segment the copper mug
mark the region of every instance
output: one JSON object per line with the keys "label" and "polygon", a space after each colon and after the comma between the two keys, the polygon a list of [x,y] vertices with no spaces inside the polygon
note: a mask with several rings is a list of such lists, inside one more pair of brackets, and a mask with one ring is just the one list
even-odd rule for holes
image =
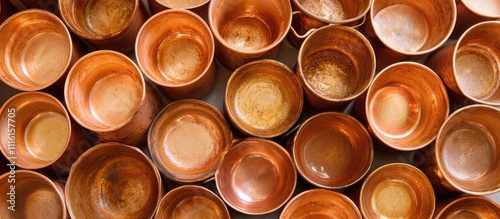
{"label": "copper mug", "polygon": [[208,21],[217,42],[216,50],[216,54],[221,62],[230,69],[234,69],[248,62],[258,59],[276,59],[280,49],[280,45],[290,28],[292,17],[292,12],[291,5],[289,0],[253,1],[247,0],[211,0],[209,6]]}
{"label": "copper mug", "polygon": [[136,55],[139,66],[146,76],[159,86],[169,98],[175,99],[198,98],[208,93],[213,86],[216,78],[216,66],[214,54],[215,46],[214,40],[209,27],[202,18],[192,12],[185,10],[177,10],[171,9],[157,14],[148,20],[141,29],[137,38],[136,45]]}
{"label": "copper mug", "polygon": [[500,1],[496,0],[485,0],[481,1],[469,0],[456,0],[457,10],[457,18],[455,27],[452,36],[460,37],[464,32],[472,26],[478,23],[490,20],[496,20],[500,19]]}
{"label": "copper mug", "polygon": [[307,110],[315,113],[320,112],[341,110],[354,99],[367,90],[375,74],[375,56],[372,47],[366,38],[359,32],[349,27],[341,26],[326,26],[317,30],[306,39],[299,50],[296,72],[304,90],[305,96],[305,105]]}
{"label": "copper mug", "polygon": [[433,219],[449,219],[470,218],[493,219],[500,218],[500,205],[496,202],[486,197],[465,195],[456,198],[443,201],[437,204]]}
{"label": "copper mug", "polygon": [[154,14],[158,13],[164,10],[171,9],[183,9],[190,10],[194,12],[201,12],[207,9],[208,8],[208,4],[210,0],[148,0],[148,4],[151,11]]}
{"label": "copper mug", "polygon": [[153,218],[159,203],[164,193],[162,182],[159,171],[149,158],[136,147],[121,144],[113,142],[96,145],[83,154],[72,167],[65,189],[65,197],[69,214],[73,218]]}
{"label": "copper mug", "polygon": [[62,103],[52,96],[46,93],[38,92],[23,92],[12,97],[3,105],[0,112],[1,130],[1,151],[11,162],[15,162],[17,166],[25,169],[36,170],[42,169],[45,173],[62,177],[68,175],[71,166],[82,153],[92,146],[88,138],[88,132],[72,120]]}
{"label": "copper mug", "polygon": [[62,18],[70,30],[82,38],[86,40],[96,48],[99,49],[113,50],[127,54],[133,51],[136,38],[140,28],[147,19],[147,12],[141,0],[94,0],[90,1],[84,0],[59,0],[59,8]]}
{"label": "copper mug", "polygon": [[377,59],[377,72],[390,65],[403,60],[414,60],[439,48],[450,36],[456,21],[456,9],[455,0],[424,0],[420,1],[406,0],[401,1],[381,0],[374,0],[370,12],[369,18],[362,29],[374,48]]}
{"label": "copper mug", "polygon": [[443,48],[437,51],[427,59],[426,64],[439,74],[449,89],[460,96],[464,96],[474,102],[491,105],[500,105],[500,32],[500,21],[487,21],[475,25],[470,28],[460,37],[458,41]]}
{"label": "copper mug", "polygon": [[0,192],[6,197],[7,201],[0,202],[0,217],[4,219],[14,219],[18,218],[33,219],[52,219],[57,218],[64,219],[69,218],[67,211],[64,190],[58,182],[54,181],[39,173],[28,170],[15,170],[15,173],[11,172],[4,173],[0,177]]}
{"label": "copper mug", "polygon": [[78,60],[68,74],[64,93],[68,110],[74,119],[82,126],[94,132],[101,141],[109,142],[114,141],[136,146],[141,146],[146,142],[147,132],[150,125],[160,109],[159,100],[151,87],[145,81],[139,69],[131,59],[120,53],[107,50],[103,50],[90,53]]}
{"label": "copper mug", "polygon": [[30,9],[18,13],[12,16],[3,23],[0,27],[0,69],[0,79],[8,85],[16,89],[24,91],[32,91],[41,90],[50,87],[59,92],[64,86],[64,82],[66,74],[75,62],[83,55],[83,51],[78,42],[71,38],[70,33],[62,21],[56,16],[46,11],[38,9]]}
{"label": "copper mug", "polygon": [[500,191],[500,178],[496,175],[500,169],[500,163],[498,159],[500,144],[500,131],[497,126],[500,122],[500,109],[485,105],[471,105],[462,108],[452,113],[442,126],[438,134],[435,144],[415,154],[415,162],[429,178],[433,184],[436,195],[441,196],[459,193],[465,193],[475,195],[489,195]]}

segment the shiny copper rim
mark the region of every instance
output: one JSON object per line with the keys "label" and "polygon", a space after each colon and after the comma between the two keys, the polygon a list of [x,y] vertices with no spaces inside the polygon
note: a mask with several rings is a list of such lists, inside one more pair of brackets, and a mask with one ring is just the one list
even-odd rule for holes
{"label": "shiny copper rim", "polygon": [[486,197],[482,196],[473,196],[465,195],[467,196],[462,196],[456,199],[445,205],[443,209],[442,208],[440,212],[434,212],[437,214],[432,218],[442,218],[444,213],[450,208],[454,207],[452,206],[463,201],[481,200],[489,203],[494,206],[496,206],[499,210],[500,208],[500,204]]}

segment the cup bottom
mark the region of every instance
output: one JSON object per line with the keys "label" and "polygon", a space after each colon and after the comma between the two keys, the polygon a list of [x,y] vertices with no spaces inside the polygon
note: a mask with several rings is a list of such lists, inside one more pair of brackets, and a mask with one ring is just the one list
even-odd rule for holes
{"label": "cup bottom", "polygon": [[131,0],[89,0],[85,7],[83,16],[89,32],[90,32],[97,36],[106,36],[114,34],[121,31],[129,22],[131,20],[134,13],[135,1]]}
{"label": "cup bottom", "polygon": [[371,203],[373,203],[373,211],[381,218],[404,218],[408,217],[412,215],[418,215],[418,212],[415,212],[416,209],[414,208],[417,204],[417,198],[414,189],[407,183],[401,180],[392,179],[394,180],[386,180],[382,182],[374,188],[374,192],[372,198]]}
{"label": "cup bottom", "polygon": [[225,214],[214,201],[204,197],[200,196],[193,196],[195,197],[190,197],[183,200],[179,203],[177,205],[173,211],[171,218],[221,218]]}
{"label": "cup bottom", "polygon": [[240,200],[251,203],[264,201],[275,192],[279,179],[279,174],[275,166],[272,161],[265,157],[257,155],[251,155],[240,160],[239,164],[236,165],[232,174],[231,184],[233,185],[234,194],[236,194]]}
{"label": "cup bottom", "polygon": [[484,0],[480,1],[474,0],[461,0],[463,4],[467,5],[467,6],[478,14],[481,14],[492,17],[497,17],[497,19],[500,15],[500,1],[496,0]]}
{"label": "cup bottom", "polygon": [[265,22],[260,19],[256,17],[241,17],[235,19],[226,25],[222,32],[222,36],[227,43],[231,46],[237,49],[248,51],[253,51],[262,49],[268,46],[273,42],[272,35],[270,28]]}
{"label": "cup bottom", "polygon": [[31,156],[41,161],[48,162],[56,160],[64,151],[69,137],[69,126],[67,118],[60,114],[52,112],[44,112],[34,117],[28,124],[25,131],[25,142],[27,149]]}

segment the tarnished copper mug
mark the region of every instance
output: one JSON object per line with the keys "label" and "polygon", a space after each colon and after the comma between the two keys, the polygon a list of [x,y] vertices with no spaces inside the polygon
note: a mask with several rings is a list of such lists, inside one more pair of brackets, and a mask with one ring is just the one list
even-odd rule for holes
{"label": "tarnished copper mug", "polygon": [[175,10],[171,9],[157,14],[148,20],[140,30],[136,43],[136,56],[138,61],[138,65],[147,77],[160,86],[167,96],[173,99],[198,98],[208,93],[214,84],[216,76],[216,65],[214,55],[215,45],[213,37],[210,29],[203,19],[191,12],[186,10]]}
{"label": "tarnished copper mug", "polygon": [[158,115],[151,126],[148,136],[148,143],[150,152],[153,160],[164,176],[171,180],[182,183],[189,183],[203,181],[212,176],[219,167],[223,156],[228,151],[232,141],[232,134],[228,124],[222,114],[214,107],[207,103],[197,100],[181,100],[170,104],[161,111]]}
{"label": "tarnished copper mug", "polygon": [[341,26],[327,26],[317,30],[306,39],[299,50],[296,72],[299,79],[305,92],[305,105],[307,110],[314,112],[319,112],[341,110],[351,101],[367,90],[374,76],[375,70],[375,56],[372,47],[366,38],[359,32],[349,27]]}
{"label": "tarnished copper mug", "polygon": [[299,48],[303,41],[317,28],[327,25],[342,25],[354,27],[361,25],[365,21],[365,17],[369,10],[373,1],[374,0],[329,0],[325,1],[309,0],[293,0],[293,8],[297,10],[293,12],[293,18],[291,28],[287,37],[288,41],[295,47]]}
{"label": "tarnished copper mug", "polygon": [[298,119],[302,111],[303,101],[303,95],[299,80],[287,66],[277,61],[271,60],[258,60],[246,64],[238,68],[230,77],[226,87],[224,106],[227,115],[231,123],[239,130],[245,134],[265,138],[270,138],[278,136],[284,133],[292,127]]}
{"label": "tarnished copper mug", "polygon": [[62,90],[64,86],[64,78],[71,67],[83,54],[76,42],[72,39],[68,30],[60,19],[55,15],[43,10],[37,9],[30,9],[18,13],[12,16],[3,23],[0,27],[0,79],[8,85],[16,89],[24,91],[32,91],[41,90],[53,85],[57,88]]}
{"label": "tarnished copper mug", "polygon": [[279,52],[281,43],[284,39],[290,27],[292,18],[292,12],[290,0],[273,0],[263,1],[241,0],[211,0],[209,6],[208,21],[217,42],[216,54],[221,62],[230,69],[234,69],[248,62],[258,59],[276,59]]}
{"label": "tarnished copper mug", "polygon": [[383,144],[375,144],[381,149],[385,149],[405,151],[413,151],[424,147],[431,143],[436,137],[441,126],[448,116],[449,110],[448,97],[445,86],[437,74],[422,64],[411,62],[401,62],[392,65],[381,71],[374,79],[367,92],[365,104],[365,113],[367,120],[369,131]]}
{"label": "tarnished copper mug", "polygon": [[160,109],[158,98],[151,87],[145,81],[139,69],[131,59],[120,53],[107,50],[103,50],[90,53],[78,60],[68,74],[64,93],[68,110],[72,116],[79,124],[95,133],[100,140],[108,142],[114,141],[136,146],[141,146],[146,142],[147,132],[150,125]]}
{"label": "tarnished copper mug", "polygon": [[359,210],[355,204],[345,195],[332,191],[321,189],[311,189],[303,192],[293,198],[284,208],[280,215],[280,219],[294,219],[317,218],[326,218],[349,219],[360,219],[362,218]]}
{"label": "tarnished copper mug", "polygon": [[97,145],[93,147],[83,154],[72,167],[65,189],[65,197],[69,214],[73,218],[135,218],[139,219],[152,218],[163,195],[162,181],[158,170],[148,157],[137,148],[117,143],[111,142]]}
{"label": "tarnished copper mug", "polygon": [[115,50],[126,54],[133,51],[136,38],[140,28],[147,19],[147,13],[141,0],[59,0],[59,9],[62,18],[72,32],[85,39],[97,49]]}
{"label": "tarnished copper mug", "polygon": [[438,73],[449,89],[456,94],[464,96],[474,102],[491,105],[500,105],[500,21],[489,21],[477,24],[470,28],[462,35],[458,41],[443,48],[435,52],[427,60],[425,64]]}
{"label": "tarnished copper mug", "polygon": [[368,171],[372,163],[374,154],[372,141],[370,135],[361,123],[352,117],[346,114],[335,112],[326,112],[314,116],[305,121],[296,132],[292,142],[292,155],[296,167],[299,173],[309,182],[316,186],[328,189],[337,189],[346,187],[352,185],[362,178]]}
{"label": "tarnished copper mug", "polygon": [[225,219],[230,219],[229,211],[223,201],[215,194],[211,191],[201,186],[185,185],[169,191],[162,199],[160,203],[154,219],[187,219],[202,218]]}
{"label": "tarnished copper mug", "polygon": [[152,13],[155,14],[168,9],[183,9],[190,10],[194,12],[199,12],[207,9],[208,7],[208,2],[211,0],[148,0],[149,7]]}
{"label": "tarnished copper mug", "polygon": [[495,219],[500,218],[500,205],[496,202],[488,198],[480,196],[472,196],[466,195],[453,199],[452,199],[438,203],[433,218],[436,219],[458,219],[462,218],[479,219]]}
{"label": "tarnished copper mug", "polygon": [[424,218],[431,219],[434,212],[436,202],[432,186],[429,180],[420,170],[408,164],[398,163],[391,163],[378,168],[368,175],[362,186],[359,198],[359,205],[361,213],[364,218]]}
{"label": "tarnished copper mug", "polygon": [[500,191],[500,179],[497,174],[500,170],[500,161],[498,157],[500,152],[500,129],[497,128],[500,123],[500,109],[485,105],[471,105],[462,108],[456,111],[448,118],[439,131],[435,144],[415,155],[415,162],[430,179],[438,196],[447,195],[460,192],[476,195],[486,195],[495,193]]}
{"label": "tarnished copper mug", "polygon": [[19,218],[30,219],[52,219],[56,218],[63,219],[69,218],[67,212],[64,194],[64,190],[61,190],[58,184],[40,173],[28,170],[15,170],[15,173],[7,172],[0,176],[0,191],[5,198],[0,205],[0,217],[3,219],[15,219]]}
{"label": "tarnished copper mug", "polygon": [[500,19],[500,0],[484,0],[480,1],[474,0],[455,0],[457,8],[457,17],[456,24],[452,36],[460,37],[464,32],[472,26],[478,23],[490,20],[496,20]]}
{"label": "tarnished copper mug", "polygon": [[455,0],[423,0],[419,1],[407,0],[398,1],[384,0],[374,0],[370,12],[369,18],[362,29],[372,44],[377,58],[377,71],[381,70],[390,65],[403,60],[416,59],[435,50],[445,43],[450,36],[456,21],[456,9]]}
{"label": "tarnished copper mug", "polygon": [[223,159],[221,167],[217,171],[215,175],[216,186],[221,196],[226,203],[234,209],[245,214],[258,215],[269,213],[274,211],[284,205],[286,201],[290,198],[295,188],[297,176],[292,159],[286,150],[278,144],[268,140],[257,138],[248,138],[235,142]]}
{"label": "tarnished copper mug", "polygon": [[0,4],[0,25],[8,18],[12,15],[17,12],[16,8],[12,5],[10,1],[6,0],[8,1],[1,1]]}
{"label": "tarnished copper mug", "polygon": [[49,94],[40,92],[23,92],[12,97],[4,104],[0,110],[1,131],[0,133],[1,151],[10,161],[14,161],[17,166],[25,169],[36,170],[41,169],[48,174],[54,174],[62,177],[68,174],[71,166],[82,153],[92,146],[88,138],[87,132],[70,118],[70,116],[61,102]]}

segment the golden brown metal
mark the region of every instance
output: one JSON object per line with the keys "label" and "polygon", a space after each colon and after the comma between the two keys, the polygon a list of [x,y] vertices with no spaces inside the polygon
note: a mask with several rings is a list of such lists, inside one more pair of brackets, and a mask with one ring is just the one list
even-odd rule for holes
{"label": "golden brown metal", "polygon": [[278,136],[284,133],[291,128],[298,119],[302,111],[303,103],[303,95],[299,80],[287,66],[277,61],[271,60],[258,60],[246,64],[238,68],[231,76],[227,84],[225,96],[224,107],[225,111],[231,122],[236,128],[245,134],[265,138],[270,138]]}
{"label": "golden brown metal", "polygon": [[0,4],[0,25],[8,18],[12,15],[17,12],[16,8],[12,5],[10,1],[1,1]]}
{"label": "golden brown metal", "polygon": [[208,4],[210,0],[148,0],[149,7],[152,13],[155,14],[168,9],[183,9],[190,10],[194,12],[200,12],[208,9]]}
{"label": "golden brown metal", "polygon": [[1,151],[9,160],[14,161],[18,167],[31,170],[44,168],[51,173],[56,173],[63,176],[68,174],[71,166],[76,159],[91,146],[83,132],[83,129],[73,121],[61,102],[52,96],[48,94],[40,92],[22,92],[12,97],[5,103],[0,110],[1,132]]}
{"label": "golden brown metal", "polygon": [[228,151],[232,141],[232,134],[228,124],[222,114],[214,107],[207,103],[197,100],[181,100],[170,104],[159,113],[151,127],[148,136],[149,149],[153,160],[164,176],[171,180],[183,183],[188,183],[202,181],[212,176],[219,167],[223,156]]}
{"label": "golden brown metal", "polygon": [[71,37],[69,32],[62,21],[56,16],[46,11],[38,9],[30,9],[18,13],[12,16],[3,23],[0,27],[0,79],[8,85],[16,89],[24,91],[32,91],[44,89],[52,85],[62,88],[64,83],[64,77],[73,64],[83,55],[78,49]]}
{"label": "golden brown metal", "polygon": [[197,218],[220,219],[230,219],[229,211],[223,201],[215,194],[211,191],[201,186],[185,185],[169,191],[162,199],[158,208],[155,219],[192,219]]}
{"label": "golden brown metal", "polygon": [[426,64],[428,66],[438,73],[450,90],[459,95],[462,95],[475,102],[490,105],[500,105],[500,21],[489,21],[475,25],[469,29],[462,35],[458,41],[443,48],[437,51],[427,59]]}
{"label": "golden brown metal", "polygon": [[301,82],[305,92],[305,101],[306,109],[313,112],[319,112],[340,110],[344,107],[351,101],[367,90],[370,83],[374,76],[375,70],[375,56],[372,47],[366,38],[359,32],[349,27],[341,26],[327,26],[319,29],[310,35],[304,42],[299,51],[296,71],[297,75]]}
{"label": "golden brown metal", "polygon": [[138,148],[112,142],[114,143],[105,143],[94,146],[81,156],[73,166],[66,184],[65,195],[68,211],[72,219],[73,218],[152,218],[163,195],[163,191],[160,174],[158,170],[145,154],[141,152]]}
{"label": "golden brown metal", "polygon": [[136,56],[138,61],[138,65],[147,77],[160,86],[167,96],[174,99],[198,98],[206,94],[213,86],[216,76],[216,65],[214,55],[215,46],[213,37],[209,28],[202,18],[192,12],[185,10],[177,10],[171,9],[157,14],[148,20],[140,31],[136,43]]}
{"label": "golden brown metal", "polygon": [[459,37],[468,29],[472,26],[478,23],[490,20],[496,20],[500,19],[500,0],[484,0],[480,1],[472,0],[456,0],[457,12],[457,18],[455,27],[453,32],[453,36]]}
{"label": "golden brown metal", "polygon": [[234,69],[246,63],[254,60],[263,58],[274,59],[277,57],[282,42],[290,28],[292,17],[292,12],[290,0],[271,0],[265,1],[243,0],[211,0],[209,7],[209,14],[208,18],[210,26],[217,43],[216,50],[216,54],[221,62],[230,69]]}
{"label": "golden brown metal", "polygon": [[487,195],[500,191],[500,179],[497,174],[500,170],[500,163],[498,157],[500,149],[500,129],[497,128],[500,123],[500,110],[491,106],[481,105],[471,105],[458,110],[451,115],[442,126],[440,130],[435,144],[428,149],[423,157],[416,157],[416,162],[422,170],[429,178],[433,184],[437,195],[447,195],[451,193],[462,192],[475,195]]}
{"label": "golden brown metal", "polygon": [[68,110],[75,120],[84,127],[92,131],[103,141],[114,141],[136,146],[142,146],[146,141],[148,128],[160,109],[158,98],[150,86],[145,81],[140,71],[133,61],[121,53],[107,50],[102,50],[90,53],[78,60],[70,71],[66,80],[65,97]]}
{"label": "golden brown metal", "polygon": [[[42,174],[28,170],[15,170],[14,179],[9,171],[0,176],[0,192],[4,195],[5,199],[14,201],[13,204],[8,201],[4,201],[0,202],[0,217],[3,219],[15,219],[19,218],[30,219],[52,219],[57,218],[64,219],[68,218],[64,196],[64,192],[60,190],[54,182]],[[14,205],[14,212],[8,208]],[[9,181],[13,179],[16,181]]]}
{"label": "golden brown metal", "polygon": [[385,0],[374,0],[370,13],[370,17],[363,30],[372,43],[377,57],[377,70],[380,70],[390,65],[402,60],[423,55],[435,50],[443,44],[448,39],[451,34],[456,21],[456,9],[455,0],[424,0],[420,1],[406,0],[399,1]]}
{"label": "golden brown metal", "polygon": [[268,140],[257,138],[247,138],[234,143],[223,159],[221,167],[217,171],[215,175],[216,186],[221,196],[226,203],[234,209],[246,214],[257,215],[270,213],[284,205],[286,201],[290,198],[295,188],[297,176],[293,162],[290,156],[286,150],[278,144]]}
{"label": "golden brown metal", "polygon": [[364,218],[431,218],[434,212],[436,202],[432,186],[429,180],[420,170],[408,164],[398,163],[391,163],[383,166],[373,171],[365,180],[362,186],[360,196],[360,210]]}
{"label": "golden brown metal", "polygon": [[147,19],[147,12],[141,0],[59,0],[59,8],[62,18],[71,30],[79,36],[85,39],[98,49],[108,49],[118,51],[126,54],[132,52],[134,48],[134,44],[139,30]]}
{"label": "golden brown metal", "polygon": [[382,148],[386,146],[390,149],[394,149],[402,151],[410,151],[419,149],[424,147],[431,143],[436,137],[441,126],[446,119],[449,112],[448,97],[445,86],[437,74],[422,64],[411,62],[401,62],[393,65],[386,68],[376,76],[367,92],[365,104],[365,111],[369,129],[373,135],[383,143]]}
{"label": "golden brown metal", "polygon": [[360,219],[362,218],[359,210],[353,202],[345,195],[332,191],[321,189],[312,189],[303,192],[293,198],[285,207],[280,215],[280,219],[293,219],[316,218],[325,218],[348,219]]}
{"label": "golden brown metal", "polygon": [[480,196],[462,196],[450,201],[445,201],[440,203],[436,206],[436,210],[433,217],[435,219],[495,219],[500,218],[500,205],[496,202],[488,198]]}
{"label": "golden brown metal", "polygon": [[370,135],[361,123],[352,117],[346,114],[334,112],[326,112],[314,116],[305,121],[298,130],[293,140],[292,153],[295,165],[299,173],[309,182],[317,186],[328,189],[334,189],[343,188],[352,185],[362,178],[368,172],[373,160],[373,145]]}

